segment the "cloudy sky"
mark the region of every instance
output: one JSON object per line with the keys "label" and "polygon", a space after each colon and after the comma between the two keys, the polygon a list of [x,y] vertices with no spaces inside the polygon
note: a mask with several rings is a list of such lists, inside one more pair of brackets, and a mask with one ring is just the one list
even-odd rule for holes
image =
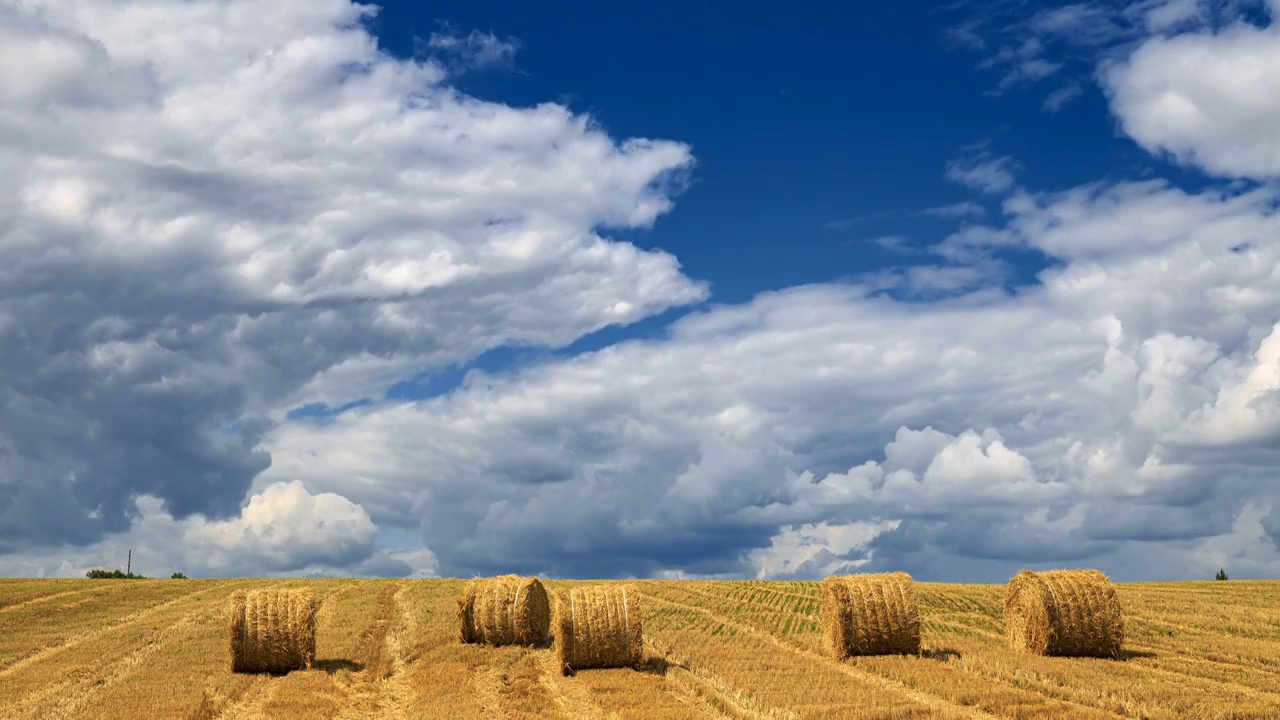
{"label": "cloudy sky", "polygon": [[1280,577],[1280,74],[1280,1],[854,3],[837,12],[827,3],[637,3],[622,11],[569,0],[535,10],[515,2],[388,2],[383,8],[340,0],[0,0],[0,575],[73,576],[133,559],[142,574],[446,576],[516,572],[558,577],[818,578],[836,572],[906,570],[921,580],[1002,582],[1021,568],[1098,567],[1119,580]]}

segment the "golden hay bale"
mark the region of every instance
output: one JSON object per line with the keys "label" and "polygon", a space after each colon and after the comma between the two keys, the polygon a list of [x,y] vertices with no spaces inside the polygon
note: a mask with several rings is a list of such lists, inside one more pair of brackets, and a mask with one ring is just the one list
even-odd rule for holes
{"label": "golden hay bale", "polygon": [[822,623],[828,649],[837,659],[842,660],[852,655],[918,654],[920,650],[920,625],[918,607],[910,576],[902,572],[881,574],[864,574],[828,577],[821,583]]}
{"label": "golden hay bale", "polygon": [[228,637],[230,667],[233,672],[258,672],[281,673],[309,667],[315,658],[317,598],[310,589],[277,590],[261,589],[234,592],[230,600],[230,619]]}
{"label": "golden hay bale", "polygon": [[548,595],[540,580],[535,577],[522,578],[516,575],[505,575],[488,579],[476,578],[468,583],[458,601],[458,614],[461,641],[465,643],[486,643],[492,645],[512,645],[535,646],[545,645],[549,637],[550,607]]}
{"label": "golden hay bale", "polygon": [[564,674],[587,668],[638,666],[643,660],[643,643],[639,593],[633,585],[599,585],[590,587],[562,590],[557,593],[556,616],[554,622],[557,659]]}
{"label": "golden hay bale", "polygon": [[1006,590],[1004,608],[1006,635],[1011,647],[1039,655],[1078,656],[1119,658],[1124,632],[1123,617],[1118,597],[1108,578],[1097,570],[1063,570],[1038,573],[1024,570],[1011,579]]}

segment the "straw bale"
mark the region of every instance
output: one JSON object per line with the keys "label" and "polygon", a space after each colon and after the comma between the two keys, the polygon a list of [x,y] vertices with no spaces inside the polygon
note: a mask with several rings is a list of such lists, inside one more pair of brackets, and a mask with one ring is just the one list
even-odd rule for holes
{"label": "straw bale", "polygon": [[308,668],[315,659],[317,599],[311,589],[286,590],[261,589],[235,592],[230,599],[230,617],[228,637],[229,659],[232,672],[258,672],[279,673]]}
{"label": "straw bale", "polygon": [[549,640],[550,604],[547,592],[538,578],[505,575],[492,578],[475,578],[468,583],[457,602],[461,641],[465,643],[482,643],[494,645],[544,646]]}
{"label": "straw bale", "polygon": [[557,659],[564,674],[587,668],[636,667],[643,662],[643,647],[640,594],[634,585],[598,585],[589,587],[560,590],[557,594],[556,613],[553,621]]}
{"label": "straw bale", "polygon": [[1006,635],[1011,647],[1038,655],[1074,656],[1120,658],[1124,632],[1123,616],[1118,597],[1107,576],[1097,570],[1062,570],[1036,573],[1024,570],[1011,579],[1006,590],[1004,609]]}
{"label": "straw bale", "polygon": [[836,659],[842,660],[853,655],[914,654],[920,652],[920,624],[918,607],[910,576],[902,572],[879,574],[863,574],[827,577],[821,584],[821,620],[828,650]]}

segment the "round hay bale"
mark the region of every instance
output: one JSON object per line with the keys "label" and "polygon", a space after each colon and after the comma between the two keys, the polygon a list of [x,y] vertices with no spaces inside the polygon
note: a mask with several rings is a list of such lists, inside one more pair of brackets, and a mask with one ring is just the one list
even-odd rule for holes
{"label": "round hay bale", "polygon": [[461,641],[465,643],[483,643],[497,645],[543,646],[549,640],[550,604],[547,592],[538,578],[505,575],[488,579],[476,578],[468,582],[457,602]]}
{"label": "round hay bale", "polygon": [[230,617],[228,639],[230,670],[234,672],[265,672],[278,674],[309,667],[315,658],[317,598],[310,589],[279,590],[262,589],[247,591],[237,591],[230,597]]}
{"label": "round hay bale", "polygon": [[918,607],[910,576],[902,572],[881,574],[863,574],[827,577],[821,584],[821,620],[828,650],[838,661],[856,655],[918,654],[920,650],[920,625]]}
{"label": "round hay bale", "polygon": [[643,647],[640,594],[633,585],[601,585],[559,591],[557,595],[556,616],[554,621],[556,653],[562,672],[567,675],[582,668],[637,667],[643,662]]}
{"label": "round hay bale", "polygon": [[1122,612],[1118,597],[1107,576],[1097,570],[1062,570],[1037,573],[1025,570],[1012,577],[1007,587],[1004,602],[1004,616],[1006,635],[1011,647],[1038,655],[1073,656],[1115,658],[1120,657],[1124,628]]}

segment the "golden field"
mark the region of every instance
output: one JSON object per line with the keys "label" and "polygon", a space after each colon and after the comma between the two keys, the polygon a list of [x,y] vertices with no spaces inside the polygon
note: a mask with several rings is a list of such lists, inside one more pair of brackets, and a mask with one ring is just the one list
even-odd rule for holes
{"label": "golden field", "polygon": [[[246,718],[627,718],[1280,718],[1280,581],[1117,584],[1127,626],[1124,660],[1033,657],[1005,648],[1001,620],[1003,586],[917,583],[924,646],[921,656],[865,657],[837,663],[822,652],[817,583],[640,581],[647,659],[642,669],[585,670],[570,678],[559,674],[552,650],[458,644],[454,605],[463,580],[0,580],[0,718]],[[227,670],[227,599],[236,588],[310,587],[322,597],[314,668],[282,676],[234,675]],[[570,583],[547,581],[549,590]]]}

